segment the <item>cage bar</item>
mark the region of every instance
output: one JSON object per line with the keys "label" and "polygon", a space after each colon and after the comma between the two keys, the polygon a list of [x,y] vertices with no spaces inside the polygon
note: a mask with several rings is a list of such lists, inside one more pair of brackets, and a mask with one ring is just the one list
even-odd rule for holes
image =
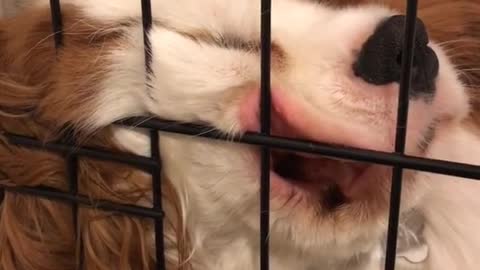
{"label": "cage bar", "polygon": [[63,28],[63,24],[62,20],[61,9],[60,0],[50,0],[50,5],[52,24],[52,29],[53,31],[55,44],[56,48],[60,48],[63,44],[63,33],[62,35]]}
{"label": "cage bar", "polygon": [[[54,43],[57,52],[63,45],[63,23],[60,0],[50,0],[50,6],[52,26],[54,37]],[[78,192],[78,156],[72,151],[65,156],[66,166],[66,172],[69,189],[70,196],[77,196]],[[81,229],[78,218],[79,204],[72,200],[72,221],[73,223],[76,241],[78,242],[78,250],[77,269],[83,269],[83,247],[81,239]],[[72,143],[75,141],[73,132],[68,132],[63,136],[62,140],[67,143]]]}
{"label": "cage bar", "polygon": [[[150,172],[152,176],[153,209],[163,214],[162,199],[161,174],[161,159],[160,154],[159,133],[155,130],[150,130],[150,140],[151,158],[155,163]],[[142,0],[141,2],[144,48],[146,79],[147,92],[148,90],[149,92],[150,78],[153,72],[151,67],[152,61],[152,49],[149,34],[151,30],[153,21],[151,4],[151,0]],[[165,269],[164,240],[164,232],[163,215],[154,219],[155,243],[156,265],[156,269],[159,270]]]}
{"label": "cage bar", "polygon": [[151,64],[152,62],[152,52],[151,43],[149,37],[149,33],[151,29],[153,20],[152,13],[151,5],[151,1],[149,0],[141,0],[142,19],[143,31],[143,35],[145,64],[147,75],[147,82],[150,74],[152,74]]}
{"label": "cage bar", "polygon": [[[408,93],[410,89],[418,0],[408,0],[407,7],[404,47],[402,57],[402,73],[398,101],[397,128],[394,153],[374,151],[279,137],[270,135],[270,118],[271,98],[270,85],[271,39],[271,0],[261,0],[261,99],[259,104],[261,112],[261,133],[248,133],[240,137],[231,138],[220,132],[203,125],[177,123],[172,121],[137,117],[118,121],[117,125],[145,128],[150,130],[151,158],[123,153],[115,153],[107,150],[76,146],[73,135],[67,134],[61,141],[45,143],[37,139],[13,134],[4,134],[9,142],[14,145],[59,153],[65,156],[69,185],[68,192],[46,187],[22,187],[0,186],[0,200],[4,191],[34,196],[71,204],[76,227],[79,206],[154,219],[155,225],[156,269],[165,269],[163,229],[163,216],[161,194],[161,162],[159,138],[159,131],[261,146],[260,211],[260,269],[269,270],[269,253],[268,234],[269,230],[270,164],[270,149],[275,148],[385,165],[393,167],[385,270],[395,270],[395,261],[403,169],[408,169],[448,175],[480,180],[480,167],[475,165],[409,156],[404,154],[408,119]],[[114,162],[137,168],[152,174],[153,209],[138,206],[91,199],[78,193],[78,159],[83,157]],[[146,87],[150,88],[150,79],[152,74],[152,50],[149,34],[153,22],[151,0],[141,0],[146,74]],[[59,0],[50,0],[50,5],[55,46],[58,50],[63,45],[61,5]],[[83,257],[80,253],[79,258],[81,263]]]}
{"label": "cage bar", "polygon": [[[261,133],[266,136],[270,136],[271,101],[270,76],[271,54],[271,0],[262,0],[261,5],[261,82],[260,117]],[[260,270],[269,270],[269,241],[268,237],[270,221],[270,147],[263,145],[261,149],[260,199]]]}
{"label": "cage bar", "polygon": [[8,192],[12,192],[18,194],[22,194],[39,197],[60,202],[75,204],[79,204],[87,208],[97,209],[105,211],[114,212],[133,216],[149,218],[161,218],[164,214],[153,209],[144,207],[126,204],[116,203],[110,201],[100,200],[96,200],[83,195],[72,195],[67,192],[48,187],[39,186],[37,187],[15,187],[7,186],[3,188]]}
{"label": "cage bar", "polygon": [[68,153],[75,152],[76,156],[91,158],[91,159],[114,162],[124,164],[148,172],[152,170],[156,165],[157,167],[156,161],[150,158],[124,153],[117,153],[102,149],[96,149],[87,147],[83,147],[67,144],[60,142],[43,142],[36,139],[24,136],[9,134],[5,134],[5,136],[9,141],[10,144],[23,146],[24,147],[58,153]]}
{"label": "cage bar", "polygon": [[[395,153],[400,154],[404,154],[405,150],[409,107],[409,95],[411,84],[415,44],[415,40],[418,0],[408,0],[406,16],[404,41],[402,53],[402,68],[399,92],[395,145]],[[386,270],[395,270],[397,242],[401,200],[403,171],[401,166],[397,165],[393,167],[391,189],[389,217],[387,236],[387,242],[385,266]]]}
{"label": "cage bar", "polygon": [[295,152],[301,152],[331,157],[371,163],[389,166],[393,166],[398,165],[404,168],[421,171],[461,177],[476,180],[480,180],[480,166],[470,164],[418,157],[401,154],[363,149],[309,141],[275,136],[266,136],[260,133],[248,132],[240,137],[227,136],[220,131],[216,131],[211,127],[202,125],[178,123],[173,121],[145,118],[141,117],[126,119],[121,121],[116,124],[145,128],[149,128],[165,132],[205,138],[261,146],[267,146],[278,149]]}
{"label": "cage bar", "polygon": [[[153,168],[151,172],[152,176],[153,207],[154,210],[163,214],[162,199],[161,172],[161,160],[159,148],[159,133],[155,130],[150,130],[151,150],[151,154],[152,158],[156,161],[158,165]],[[156,257],[156,265],[157,269],[165,269],[164,241],[164,232],[163,215],[157,217],[154,221],[155,235]]]}
{"label": "cage bar", "polygon": [[[79,193],[78,186],[78,163],[79,161],[77,155],[71,152],[66,158],[67,178],[69,182],[69,191],[70,195],[75,196]],[[81,239],[81,234],[82,230],[79,220],[79,204],[73,200],[72,205],[72,220],[77,239]],[[82,241],[80,240],[78,243],[79,250],[78,251],[77,269],[83,269],[83,254]]]}
{"label": "cage bar", "polygon": [[[164,132],[194,136],[260,146],[265,145],[270,147],[288,151],[301,152],[326,156],[366,162],[389,166],[393,166],[398,165],[406,169],[414,170],[467,178],[466,180],[480,180],[480,166],[470,164],[404,155],[393,153],[383,152],[338,146],[322,143],[316,143],[273,136],[266,136],[256,133],[248,133],[241,137],[231,138],[227,137],[219,131],[207,131],[212,128],[196,125],[175,123],[170,121],[157,120],[153,120],[140,126],[144,125],[153,129]],[[138,168],[148,172],[152,167],[156,166],[156,162],[152,159],[126,153],[115,153],[100,149],[95,149],[62,144],[60,143],[44,143],[33,138],[9,134],[4,135],[9,141],[9,143],[29,148],[38,149],[59,153],[74,151],[80,156],[100,160],[115,162]],[[128,121],[122,122],[126,126]],[[131,127],[140,127],[134,124]],[[135,123],[138,121],[134,120],[131,122]]]}

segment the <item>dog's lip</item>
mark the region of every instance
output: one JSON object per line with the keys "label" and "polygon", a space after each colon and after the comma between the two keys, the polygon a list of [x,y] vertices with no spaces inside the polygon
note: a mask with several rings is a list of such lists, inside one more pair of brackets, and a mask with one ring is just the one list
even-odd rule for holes
{"label": "dog's lip", "polygon": [[[319,142],[355,148],[386,152],[391,152],[393,149],[393,143],[389,140],[385,139],[382,135],[374,132],[363,126],[354,124],[332,117],[331,113],[321,111],[321,109],[314,107],[301,99],[295,98],[290,95],[285,91],[273,88],[271,92],[272,101],[271,114],[271,134],[280,137],[293,138],[316,142]],[[248,131],[257,132],[260,130],[259,103],[260,98],[259,91],[257,90],[249,93],[240,105],[239,111],[240,127],[241,131]]]}
{"label": "dog's lip", "polygon": [[[285,93],[278,90],[272,90],[271,130],[271,134],[275,136],[341,145],[349,147],[379,150],[386,150],[389,146],[380,144],[381,140],[378,139],[375,133],[363,130],[359,130],[352,126],[344,123],[338,123],[324,115],[314,112],[310,105],[304,104],[300,101],[288,97]],[[361,197],[363,192],[368,192],[365,188],[368,184],[370,178],[364,176],[375,169],[376,165],[372,164],[361,163],[356,161],[346,161],[351,165],[343,167],[339,165],[333,165],[333,167],[342,168],[351,172],[351,176],[346,176],[341,179],[335,179],[331,181],[339,186],[344,195],[353,199],[357,197]],[[241,122],[247,131],[258,131],[259,127],[258,109],[259,99],[258,92],[253,92],[240,107],[241,118]],[[319,174],[318,180],[307,183],[292,183],[291,179],[286,179],[274,171],[271,166],[270,175],[270,179],[277,182],[283,183],[282,186],[295,186],[307,191],[312,188],[322,188],[323,182],[330,180],[322,177],[322,172],[311,171],[312,174]],[[294,153],[297,155],[308,158],[319,158],[319,155],[306,153]],[[338,159],[327,157],[322,157],[327,161],[326,165],[330,164]],[[323,176],[328,177],[328,174],[333,172],[326,172]]]}
{"label": "dog's lip", "polygon": [[[394,145],[380,134],[370,130],[366,127],[345,121],[340,121],[327,112],[323,112],[302,99],[292,97],[288,93],[277,88],[272,88],[271,95],[271,135],[287,138],[332,144],[352,148],[357,148],[378,151],[391,152]],[[342,181],[341,192],[350,200],[362,200],[372,191],[379,176],[384,173],[380,165],[369,164],[346,181]],[[240,126],[242,131],[249,131],[258,132],[260,128],[259,109],[260,93],[257,89],[247,94],[240,104],[239,111]],[[272,192],[278,195],[283,194],[290,197],[289,189],[308,191],[309,187],[293,184],[270,169],[270,178],[272,185]]]}

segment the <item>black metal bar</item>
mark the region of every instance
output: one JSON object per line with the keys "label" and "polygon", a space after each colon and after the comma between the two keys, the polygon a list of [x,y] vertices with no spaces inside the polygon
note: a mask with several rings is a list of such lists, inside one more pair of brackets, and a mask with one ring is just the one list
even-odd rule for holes
{"label": "black metal bar", "polygon": [[[78,194],[78,157],[74,154],[70,155],[66,157],[67,178],[69,182],[69,191],[70,195],[75,196]],[[83,245],[81,239],[81,229],[78,218],[79,205],[76,203],[72,203],[72,213],[74,230],[76,234],[76,238],[79,244],[79,255],[77,269],[79,270],[83,269]]]}
{"label": "black metal bar", "polygon": [[[174,133],[227,141],[243,143],[253,145],[265,145],[274,148],[298,152],[302,152],[365,162],[390,166],[400,166],[406,169],[416,170],[473,179],[480,180],[480,166],[463,163],[416,157],[392,153],[375,151],[331,145],[322,143],[316,143],[273,136],[265,136],[260,134],[250,133],[238,138],[230,138],[221,133],[216,131],[206,132],[208,128],[182,124],[172,125],[172,122],[164,121],[152,121],[147,126]],[[30,148],[47,150],[52,152],[63,153],[74,151],[80,156],[101,160],[117,162],[137,167],[146,171],[151,171],[151,168],[158,166],[156,161],[145,157],[122,153],[113,153],[103,150],[65,145],[57,143],[44,143],[32,138],[9,134],[5,136],[9,139],[9,143]]]}
{"label": "black metal bar", "polygon": [[[144,217],[154,218],[157,269],[165,269],[161,180],[161,158],[159,148],[159,131],[171,132],[214,139],[232,140],[219,131],[207,131],[209,127],[187,124],[180,124],[170,121],[150,120],[138,125],[138,118],[132,118],[121,122],[120,124],[151,128],[150,136],[151,142],[151,159],[130,154],[114,153],[104,150],[74,146],[70,137],[63,143],[44,143],[32,138],[10,134],[6,136],[13,144],[66,154],[69,191],[65,192],[45,187],[16,187],[0,186],[0,199],[3,199],[4,191],[35,196],[72,203],[74,224],[78,227],[78,208],[80,204],[86,207]],[[269,270],[269,247],[268,234],[269,230],[270,186],[270,147],[279,148],[287,150],[304,152],[386,165],[393,167],[388,233],[385,270],[395,270],[395,264],[397,239],[402,187],[402,175],[404,169],[411,169],[480,180],[480,166],[460,163],[414,157],[404,155],[408,120],[408,93],[410,88],[415,36],[415,24],[418,0],[409,0],[407,7],[407,20],[405,30],[404,52],[402,56],[402,75],[398,103],[397,128],[395,144],[395,153],[390,153],[357,149],[270,136],[271,100],[270,83],[271,45],[271,0],[261,0],[261,130],[259,134],[249,133],[232,141],[261,146],[260,227],[260,269]],[[94,201],[87,197],[78,194],[78,160],[80,156],[96,159],[117,162],[133,166],[152,173],[153,209],[143,207],[114,203],[107,201]],[[141,0],[144,44],[145,52],[145,65],[147,73],[147,83],[152,73],[152,46],[148,35],[152,26],[151,0]],[[50,0],[50,5],[55,44],[56,49],[63,45],[63,27],[60,0]]]}
{"label": "black metal bar", "polygon": [[78,156],[99,160],[116,162],[128,165],[149,172],[159,164],[156,161],[145,157],[123,153],[116,153],[104,150],[76,146],[57,143],[45,143],[29,137],[10,134],[4,134],[11,144],[23,146],[36,149],[40,149],[58,153],[69,154],[73,152]]}
{"label": "black metal bar", "polygon": [[[395,139],[395,152],[402,155],[405,151],[408,119],[409,103],[409,93],[411,86],[411,82],[413,66],[416,26],[418,0],[408,0],[405,27],[405,38],[402,53],[402,69],[398,102],[396,138]],[[389,219],[385,267],[386,270],[394,270],[395,266],[397,245],[398,228],[399,224],[402,187],[403,168],[398,165],[393,168],[391,188]]]}
{"label": "black metal bar", "polygon": [[[154,166],[151,171],[152,179],[153,206],[156,211],[163,212],[162,201],[161,174],[161,159],[159,149],[159,132],[151,129],[150,134],[151,158],[152,159],[157,162],[158,166]],[[153,21],[151,5],[151,0],[141,0],[142,10],[143,33],[144,43],[144,52],[145,60],[146,78],[147,86],[150,81],[150,77],[153,72],[151,65],[152,63],[152,51],[151,42],[149,36]],[[154,220],[155,236],[156,258],[156,269],[160,270],[165,269],[164,238],[163,218],[157,218]]]}
{"label": "black metal bar", "polygon": [[147,76],[152,73],[151,65],[152,61],[152,51],[151,44],[150,40],[148,36],[152,26],[152,18],[151,1],[149,0],[142,0],[141,2],[142,8],[142,12],[143,34],[144,41],[145,61],[145,65],[147,73]]}
{"label": "black metal bar", "polygon": [[[150,132],[151,144],[151,157],[158,162],[159,166],[154,167],[152,171],[152,182],[153,202],[153,206],[155,210],[159,211],[163,211],[162,200],[161,172],[161,162],[159,140],[159,135],[157,130],[153,130]],[[155,224],[155,241],[156,249],[157,269],[165,269],[164,241],[164,228],[163,219],[158,218],[154,220]]]}
{"label": "black metal bar", "polygon": [[[71,155],[67,157],[66,156],[67,162],[67,179],[69,179],[69,192],[73,195],[77,194],[78,192],[78,159],[76,155]],[[75,216],[74,217],[74,224],[76,224],[77,220]],[[79,209],[74,209],[75,212]]]}
{"label": "black metal bar", "polygon": [[[55,47],[57,51],[63,46],[63,24],[60,0],[50,0],[50,8],[51,12],[52,28],[54,36]],[[67,178],[69,185],[69,191],[72,196],[76,196],[78,193],[78,159],[75,154],[71,154],[66,157],[66,166]],[[83,269],[83,245],[81,239],[81,231],[79,227],[78,214],[79,207],[77,203],[74,202],[72,205],[72,220],[74,228],[76,240],[78,241],[79,245],[79,251],[77,269],[79,270]],[[74,138],[73,133],[69,133],[64,136],[63,141],[71,143],[75,142]]]}
{"label": "black metal bar", "polygon": [[55,45],[57,49],[63,45],[63,24],[62,20],[61,9],[60,0],[50,0],[50,6],[52,22],[52,26],[54,35]]}
{"label": "black metal bar", "polygon": [[[266,136],[270,136],[271,108],[270,70],[271,62],[271,0],[262,0],[261,3],[261,92],[260,107],[261,133]],[[261,151],[260,197],[260,270],[269,270],[269,241],[268,237],[270,225],[270,150],[269,146],[263,145]]]}
{"label": "black metal bar", "polygon": [[468,178],[480,180],[480,166],[456,162],[416,157],[406,155],[347,147],[295,139],[291,139],[275,136],[267,136],[256,133],[247,133],[240,137],[235,137],[227,136],[222,132],[213,130],[209,127],[191,124],[182,124],[171,121],[167,121],[154,119],[142,121],[143,118],[132,118],[117,123],[123,125],[133,125],[144,128],[149,128],[162,131],[167,132],[211,139],[242,143],[261,146],[265,145],[274,148],[297,152],[302,152],[352,160],[360,161],[390,166],[399,166],[408,169]]}
{"label": "black metal bar", "polygon": [[99,200],[94,200],[82,195],[73,195],[66,192],[56,190],[51,188],[41,187],[15,187],[3,186],[6,191],[14,193],[23,194],[42,197],[43,198],[68,203],[73,203],[80,204],[84,207],[99,209],[104,211],[108,211],[122,213],[133,216],[136,216],[148,218],[162,218],[164,214],[153,209],[138,206],[115,203],[109,201]]}

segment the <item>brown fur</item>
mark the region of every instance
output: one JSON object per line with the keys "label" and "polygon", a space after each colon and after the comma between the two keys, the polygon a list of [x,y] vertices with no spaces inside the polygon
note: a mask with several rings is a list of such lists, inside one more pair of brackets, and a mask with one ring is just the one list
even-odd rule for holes
{"label": "brown fur", "polygon": [[[0,21],[0,182],[6,185],[50,186],[62,189],[67,188],[64,158],[58,155],[11,146],[1,134],[9,132],[36,137],[44,141],[58,138],[65,127],[73,127],[81,139],[78,143],[82,145],[97,146],[115,151],[122,151],[112,141],[109,127],[93,132],[85,125],[86,118],[92,111],[89,103],[97,90],[97,83],[103,78],[107,62],[104,53],[122,38],[119,30],[111,25],[107,27],[96,22],[80,20],[81,16],[73,7],[64,6],[65,46],[56,56],[50,23],[50,15],[47,9],[26,11],[14,19]],[[43,270],[76,269],[79,242],[75,240],[72,212],[70,205],[7,192],[0,211],[0,270]],[[153,269],[154,261],[150,234],[152,224],[149,220],[81,208],[79,220],[85,269],[92,270],[118,269],[122,270]],[[480,0],[425,0],[420,2],[420,16],[426,23],[434,39],[444,44],[456,64],[462,70],[462,77],[471,90],[474,108],[472,119],[480,125]],[[134,203],[146,198],[150,189],[150,177],[127,166],[85,159],[81,159],[79,167],[79,187],[81,192],[91,197],[125,203]],[[170,219],[166,219],[167,230],[174,231],[182,227],[174,190],[164,180],[167,212]],[[188,240],[178,231],[167,238],[167,247],[178,252],[179,258],[170,260],[168,269],[173,269],[187,257],[188,247],[183,240]],[[388,1],[388,5],[403,8],[403,0]],[[346,0],[333,2],[340,5],[363,2]],[[120,182],[127,186],[121,190],[113,184]]]}
{"label": "brown fur", "polygon": [[[109,127],[90,134],[84,134],[86,116],[92,113],[89,102],[98,90],[97,85],[106,71],[106,61],[104,54],[121,37],[115,27],[99,32],[106,26],[90,21],[86,22],[74,8],[64,5],[63,10],[65,32],[63,49],[56,55],[51,28],[49,9],[27,11],[16,18],[0,22],[0,135],[6,132],[35,137],[47,141],[59,138],[64,127],[73,127],[79,137],[78,144],[106,148],[117,152],[121,150],[113,144]],[[0,270],[41,270],[76,269],[79,241],[75,240],[71,205],[65,204],[7,192],[1,207],[0,226]],[[118,269],[125,270],[152,269],[154,264],[151,235],[152,220],[130,217],[81,208],[79,212],[79,229],[83,244],[82,251],[85,269],[94,270]],[[141,199],[148,200],[151,177],[127,166],[85,159],[79,161],[79,189],[81,193],[96,199],[135,204]],[[4,137],[0,136],[0,180],[3,185],[49,186],[65,190],[67,186],[65,160],[60,155],[11,146]],[[173,192],[166,183],[166,198],[172,197]],[[170,212],[175,212],[174,204],[169,204]],[[177,249],[171,243],[167,241],[167,247]],[[125,186],[121,189],[116,187],[120,182]],[[167,229],[173,227],[170,222],[166,222]],[[175,221],[175,227],[180,227],[179,222]],[[170,266],[179,263],[170,261]]]}
{"label": "brown fur", "polygon": [[[424,0],[419,2],[419,16],[425,23],[432,39],[440,43],[461,73],[461,77],[463,81],[469,89],[473,108],[471,119],[478,125],[480,125],[480,0],[449,1],[445,0]],[[396,1],[388,0],[392,6],[401,10],[405,10],[405,5],[406,1]]]}

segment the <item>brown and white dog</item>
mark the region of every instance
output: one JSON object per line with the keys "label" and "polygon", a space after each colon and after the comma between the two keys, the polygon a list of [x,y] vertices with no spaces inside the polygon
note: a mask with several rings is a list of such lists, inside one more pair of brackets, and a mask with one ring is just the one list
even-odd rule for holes
{"label": "brown and white dog", "polygon": [[[48,186],[67,189],[64,159],[59,155],[12,146],[1,135],[8,132],[36,137],[45,141],[57,139],[67,127],[75,131],[78,144],[149,156],[147,131],[111,126],[116,120],[133,116],[153,116],[184,122],[204,122],[232,136],[258,129],[260,0],[152,0],[154,24],[150,37],[153,49],[153,80],[146,86],[140,0],[62,0],[64,44],[57,54],[54,45],[48,1],[32,0],[14,16],[0,21],[0,182],[5,185]],[[275,135],[390,152],[393,148],[399,78],[403,17],[394,16],[404,10],[404,1],[329,1],[273,0],[272,15],[272,131]],[[382,269],[390,187],[391,167],[274,151],[272,155],[270,261],[272,270],[301,269]],[[163,133],[160,142],[163,163],[167,269],[220,270],[259,269],[259,153],[256,147]],[[480,0],[425,0],[420,2],[419,16],[425,25],[419,23],[407,139],[407,154],[480,165],[479,105],[480,75]],[[405,171],[397,269],[453,270],[474,270],[479,268],[480,185],[474,181],[421,172]],[[70,205],[7,192],[0,208],[0,270],[52,270],[75,269],[79,252]],[[85,270],[121,269],[126,270],[154,269],[153,227],[150,220],[81,208],[79,219]],[[149,206],[151,202],[150,176],[127,166],[84,158],[79,163],[80,192],[94,198]]]}

